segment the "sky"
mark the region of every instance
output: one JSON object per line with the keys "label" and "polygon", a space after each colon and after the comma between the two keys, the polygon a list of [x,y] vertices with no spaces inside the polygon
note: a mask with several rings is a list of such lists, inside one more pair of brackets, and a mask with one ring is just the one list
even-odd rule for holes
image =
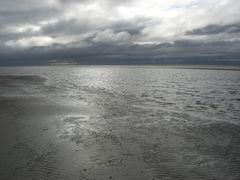
{"label": "sky", "polygon": [[71,63],[86,64],[240,64],[240,0],[120,0],[40,0],[0,0],[0,65],[33,64]]}

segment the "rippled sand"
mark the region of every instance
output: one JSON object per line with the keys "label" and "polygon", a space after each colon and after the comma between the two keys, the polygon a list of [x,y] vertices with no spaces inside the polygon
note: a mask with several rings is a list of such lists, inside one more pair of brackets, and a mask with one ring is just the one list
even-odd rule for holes
{"label": "rippled sand", "polygon": [[120,180],[175,179],[199,179],[236,180],[240,179],[240,71],[191,69],[166,69],[146,67],[109,67],[24,67],[0,69],[0,172],[0,180],[27,180],[34,179],[39,180],[114,179]]}

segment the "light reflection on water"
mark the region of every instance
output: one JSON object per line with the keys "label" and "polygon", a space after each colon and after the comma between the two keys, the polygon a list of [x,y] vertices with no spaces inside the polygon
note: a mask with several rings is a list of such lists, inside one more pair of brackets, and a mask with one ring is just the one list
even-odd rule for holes
{"label": "light reflection on water", "polygon": [[[61,119],[63,124],[58,132],[62,138],[84,147],[89,151],[95,151],[91,161],[96,164],[96,169],[107,168],[110,172],[114,166],[122,168],[119,173],[126,173],[122,166],[128,167],[129,163],[137,162],[128,174],[131,179],[140,179],[131,172],[142,171],[136,164],[142,164],[152,172],[145,178],[167,179],[240,179],[240,156],[239,152],[240,144],[240,71],[181,69],[167,69],[152,67],[121,67],[105,66],[101,67],[81,66],[79,67],[29,67],[0,69],[2,74],[9,72],[17,74],[42,76],[48,79],[47,84],[57,88],[47,91],[38,91],[34,93],[42,94],[60,103],[67,102],[78,107],[78,115],[70,113]],[[82,119],[82,114],[86,115],[87,119]],[[33,93],[32,88],[29,94]]]}

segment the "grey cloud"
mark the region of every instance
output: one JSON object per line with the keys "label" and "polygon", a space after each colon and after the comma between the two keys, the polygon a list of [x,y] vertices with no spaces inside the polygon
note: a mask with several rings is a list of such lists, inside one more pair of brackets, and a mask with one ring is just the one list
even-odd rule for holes
{"label": "grey cloud", "polygon": [[128,4],[132,2],[134,0],[123,0],[119,1],[113,0],[67,0],[69,1],[63,0],[59,0],[57,1],[63,4],[79,3],[84,4],[95,2],[99,2],[105,5],[110,6],[116,6],[124,4]]}
{"label": "grey cloud", "polygon": [[132,35],[137,35],[141,34],[142,30],[146,27],[148,23],[148,19],[134,19],[136,20],[128,21],[121,21],[113,22],[111,26],[112,30],[113,28],[115,32],[118,32],[125,31]]}
{"label": "grey cloud", "polygon": [[116,34],[122,32],[126,32],[131,35],[137,35],[141,34],[141,31],[145,28],[147,21],[146,19],[138,19],[130,21],[124,21],[108,22],[108,24],[102,24],[96,21],[94,22],[93,20],[89,19],[87,18],[88,17],[79,19],[73,18],[75,19],[61,20],[59,21],[54,23],[48,24],[42,27],[42,32],[43,34],[52,35],[77,35],[88,32],[92,32],[97,33],[103,31],[107,29],[110,29],[116,33]]}
{"label": "grey cloud", "polygon": [[191,31],[186,32],[187,35],[208,35],[224,33],[239,33],[240,31],[240,23],[236,23],[238,24],[222,25],[209,25],[203,28],[195,29]]}
{"label": "grey cloud", "polygon": [[128,42],[128,41],[131,37],[129,33],[125,31],[117,32],[115,32],[111,29],[106,29],[106,30],[98,32],[99,33],[96,33],[92,40],[94,42],[108,42],[123,43],[121,42],[125,43]]}
{"label": "grey cloud", "polygon": [[40,8],[26,9],[22,9],[8,10],[10,9],[2,10],[0,12],[0,24],[5,26],[10,25],[18,25],[30,23],[35,23],[48,19],[52,17],[55,17],[61,13],[59,10],[59,9],[51,7],[46,7],[44,8]]}
{"label": "grey cloud", "polygon": [[40,35],[40,32],[29,32],[13,33],[8,33],[3,31],[1,32],[0,30],[0,43],[3,43],[10,40],[15,40],[21,38],[31,37]]}
{"label": "grey cloud", "polygon": [[93,24],[89,21],[86,19],[78,20],[80,19],[70,19],[66,20],[63,20],[43,26],[42,31],[44,34],[57,35],[78,35],[92,30],[95,28]]}
{"label": "grey cloud", "polygon": [[41,4],[39,1],[31,0],[1,0],[1,2],[0,11],[5,10],[13,11],[14,10],[21,10],[19,9],[23,10],[23,9],[25,10],[35,8],[41,6],[41,7],[45,5],[44,4],[43,1]]}

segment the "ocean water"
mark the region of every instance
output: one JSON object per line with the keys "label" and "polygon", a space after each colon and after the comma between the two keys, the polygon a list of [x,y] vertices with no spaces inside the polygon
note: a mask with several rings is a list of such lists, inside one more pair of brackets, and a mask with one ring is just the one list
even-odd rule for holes
{"label": "ocean water", "polygon": [[[71,143],[78,147],[82,147],[89,155],[89,169],[95,169],[85,174],[86,179],[128,179],[230,179],[240,179],[240,71],[235,70],[191,69],[165,67],[135,66],[47,66],[43,67],[0,67],[0,76],[8,75],[25,76],[25,80],[20,78],[14,86],[1,86],[0,95],[7,97],[42,97],[51,101],[71,107],[76,110],[66,111],[57,117],[58,128],[52,138],[58,138]],[[76,175],[77,165],[71,168]],[[30,80],[34,76],[38,76],[41,79]],[[81,164],[81,160],[72,161],[76,164]],[[77,177],[73,175],[67,178],[71,179]],[[38,85],[38,81],[43,81],[42,85]],[[61,171],[67,173],[70,168]],[[49,175],[46,179],[55,179]],[[115,172],[110,177],[111,172]]]}

